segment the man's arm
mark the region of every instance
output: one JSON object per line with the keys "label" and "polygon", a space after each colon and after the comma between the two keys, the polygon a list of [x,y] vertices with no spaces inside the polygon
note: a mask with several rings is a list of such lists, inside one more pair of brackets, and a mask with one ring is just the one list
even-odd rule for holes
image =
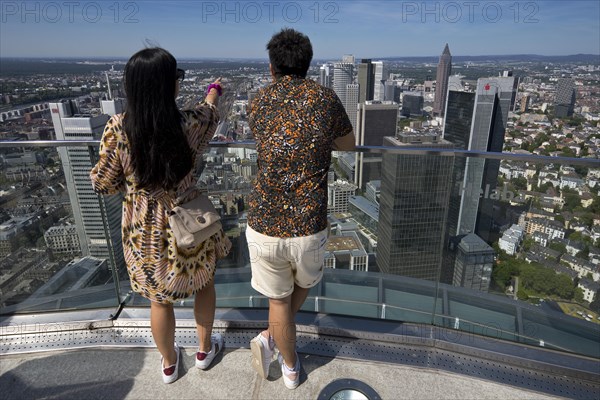
{"label": "man's arm", "polygon": [[352,125],[348,116],[339,98],[332,89],[327,89],[325,92],[325,96],[330,105],[331,109],[330,114],[331,118],[330,131],[333,135],[332,149],[338,151],[351,151],[355,150],[355,138]]}
{"label": "man's arm", "polygon": [[333,141],[333,149],[337,151],[354,151],[355,149],[355,137],[353,133],[351,131],[351,133],[344,135],[346,136],[339,137]]}

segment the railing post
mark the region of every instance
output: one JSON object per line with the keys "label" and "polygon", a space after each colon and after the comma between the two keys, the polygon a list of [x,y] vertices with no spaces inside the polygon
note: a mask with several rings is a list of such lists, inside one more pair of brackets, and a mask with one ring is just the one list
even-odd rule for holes
{"label": "railing post", "polygon": [[523,339],[526,333],[524,329],[523,318],[522,313],[522,309],[519,305],[515,305],[516,310],[515,313],[515,321],[517,338],[516,339],[517,342],[524,342],[524,340]]}

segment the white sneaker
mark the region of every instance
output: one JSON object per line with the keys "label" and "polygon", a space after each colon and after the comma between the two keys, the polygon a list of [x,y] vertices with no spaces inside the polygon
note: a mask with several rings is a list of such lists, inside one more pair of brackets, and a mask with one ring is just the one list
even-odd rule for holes
{"label": "white sneaker", "polygon": [[195,366],[201,369],[205,369],[209,367],[215,357],[223,348],[223,336],[219,333],[213,333],[211,336],[211,350],[207,353],[199,350],[196,354]]}
{"label": "white sneaker", "polygon": [[290,369],[285,363],[281,354],[278,355],[278,360],[281,365],[282,376],[284,383],[287,388],[292,390],[297,388],[300,382],[300,360],[298,355],[296,352],[296,364],[294,368]]}
{"label": "white sneaker", "polygon": [[161,363],[161,371],[164,384],[170,384],[178,379],[178,375],[180,356],[180,350],[176,342],[174,348],[177,355],[176,363],[167,367],[164,367],[163,362],[163,358],[162,355],[160,361]]}
{"label": "white sneaker", "polygon": [[252,358],[251,365],[263,379],[267,379],[269,374],[269,367],[271,363],[275,358],[276,351],[274,346],[272,349],[270,346],[270,340],[266,338],[260,332],[259,335],[252,339],[250,343]]}

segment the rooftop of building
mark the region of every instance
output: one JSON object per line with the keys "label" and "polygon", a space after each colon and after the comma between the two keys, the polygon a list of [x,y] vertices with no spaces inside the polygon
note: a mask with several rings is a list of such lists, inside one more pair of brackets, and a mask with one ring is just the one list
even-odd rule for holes
{"label": "rooftop of building", "polygon": [[579,285],[580,285],[586,288],[595,292],[598,292],[600,289],[600,283],[591,280],[586,278],[581,278]]}
{"label": "rooftop of building", "polygon": [[326,251],[333,252],[358,250],[363,249],[359,242],[355,236],[350,235],[348,236],[333,236],[328,239],[326,246]]}
{"label": "rooftop of building", "polygon": [[358,208],[363,212],[375,221],[378,221],[379,217],[379,205],[362,196],[351,196],[349,199],[349,203]]}
{"label": "rooftop of building", "polygon": [[377,100],[368,100],[364,102],[363,106],[369,106],[364,108],[375,109],[397,109],[398,105],[398,104],[393,101],[389,100],[385,101]]}
{"label": "rooftop of building", "polygon": [[328,184],[329,187],[338,190],[348,191],[352,191],[357,189],[357,186],[350,182],[343,180],[339,179],[335,181]]}
{"label": "rooftop of building", "polygon": [[469,233],[461,239],[460,244],[459,242],[459,247],[463,248],[465,251],[470,253],[475,252],[495,252],[486,242],[482,240],[479,236],[472,233]]}
{"label": "rooftop of building", "polygon": [[376,190],[380,190],[381,186],[381,180],[372,180],[368,182],[367,183],[367,187],[371,186],[372,187]]}
{"label": "rooftop of building", "polygon": [[406,147],[410,146],[414,147],[418,145],[421,146],[423,145],[427,147],[445,147],[450,148],[454,146],[452,143],[442,138],[439,132],[431,131],[433,132],[409,132],[403,131],[394,137],[388,136],[384,137],[384,145],[388,145],[402,147]]}

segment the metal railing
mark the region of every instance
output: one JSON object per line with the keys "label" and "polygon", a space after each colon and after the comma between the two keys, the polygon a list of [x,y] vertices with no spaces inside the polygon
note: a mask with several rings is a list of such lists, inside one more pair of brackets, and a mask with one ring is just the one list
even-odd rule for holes
{"label": "metal railing", "polygon": [[[492,159],[497,160],[506,160],[541,163],[553,163],[561,165],[575,165],[595,168],[600,166],[600,159],[594,158],[579,158],[547,156],[498,152],[490,152],[469,150],[432,148],[422,147],[401,148],[388,146],[357,146],[353,152],[364,153],[386,154],[409,155],[429,155],[449,157],[449,156]],[[100,140],[34,140],[32,141],[0,141],[0,148],[21,147],[58,147],[62,146],[79,147],[99,147]],[[218,141],[211,141],[207,146],[217,148],[255,148],[255,141],[222,142]]]}

